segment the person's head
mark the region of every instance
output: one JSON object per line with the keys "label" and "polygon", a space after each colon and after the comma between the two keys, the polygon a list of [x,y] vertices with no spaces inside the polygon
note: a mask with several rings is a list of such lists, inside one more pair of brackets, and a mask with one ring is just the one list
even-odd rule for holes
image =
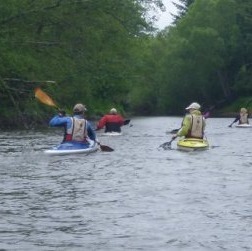
{"label": "person's head", "polygon": [[113,107],[110,111],[110,114],[117,114],[117,110],[114,108]]}
{"label": "person's head", "polygon": [[80,103],[76,104],[73,108],[73,113],[76,115],[83,115],[86,110],[87,110],[85,106],[86,105],[84,105]]}
{"label": "person's head", "polygon": [[243,114],[247,113],[247,109],[245,108],[241,108],[240,111],[240,113],[244,113]]}
{"label": "person's head", "polygon": [[196,110],[200,110],[201,107],[198,103],[194,102],[192,103],[187,107],[185,109],[190,112]]}

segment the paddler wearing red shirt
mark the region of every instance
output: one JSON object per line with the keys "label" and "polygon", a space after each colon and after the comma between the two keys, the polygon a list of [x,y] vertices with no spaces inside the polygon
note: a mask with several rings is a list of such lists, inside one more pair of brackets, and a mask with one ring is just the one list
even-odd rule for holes
{"label": "paddler wearing red shirt", "polygon": [[125,125],[124,124],[124,118],[119,114],[115,108],[112,108],[109,113],[109,114],[104,115],[99,121],[97,126],[96,130],[99,130],[105,127],[105,133],[108,132],[121,132],[121,126]]}

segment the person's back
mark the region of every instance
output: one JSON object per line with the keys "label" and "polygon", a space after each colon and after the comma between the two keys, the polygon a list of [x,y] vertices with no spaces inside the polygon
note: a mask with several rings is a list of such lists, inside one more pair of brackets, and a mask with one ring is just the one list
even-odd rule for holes
{"label": "person's back", "polygon": [[248,117],[248,113],[246,108],[241,108],[240,111],[239,124],[249,124]]}
{"label": "person's back", "polygon": [[63,142],[61,143],[69,142],[78,143],[89,144],[88,139],[95,140],[96,140],[96,135],[88,121],[84,119],[84,115],[85,107],[81,104],[76,104],[74,107],[73,111],[74,115],[72,117],[70,116],[65,116],[61,113],[55,116],[50,120],[49,125],[53,127],[64,127],[65,130]]}
{"label": "person's back", "polygon": [[248,112],[246,108],[241,108],[239,113],[234,120],[229,126],[230,127],[232,127],[233,124],[237,122],[238,122],[239,125],[245,124],[249,124],[248,116]]}
{"label": "person's back", "polygon": [[189,120],[188,125],[188,130],[186,134],[184,136],[187,138],[203,138],[204,134],[204,130],[205,124],[204,118],[200,111],[195,110],[190,113],[191,114],[186,115],[187,119]]}
{"label": "person's back", "polygon": [[103,116],[98,123],[97,128],[97,130],[102,129],[104,126],[105,128],[105,132],[121,132],[121,127],[124,123],[124,118],[119,114],[118,114],[116,109],[114,108],[112,108],[109,114]]}
{"label": "person's back", "polygon": [[192,103],[191,105],[186,108],[186,110],[190,113],[186,115],[183,120],[181,129],[177,132],[177,134],[173,136],[173,138],[180,137],[185,136],[183,137],[190,138],[198,138],[202,139],[204,136],[205,123],[205,119],[203,115],[201,114],[200,109],[200,105],[197,103]]}

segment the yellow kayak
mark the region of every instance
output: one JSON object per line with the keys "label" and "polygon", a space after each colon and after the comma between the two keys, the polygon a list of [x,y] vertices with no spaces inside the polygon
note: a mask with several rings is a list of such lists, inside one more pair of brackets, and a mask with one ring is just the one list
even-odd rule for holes
{"label": "yellow kayak", "polygon": [[186,138],[179,140],[177,143],[177,147],[179,150],[188,151],[201,150],[205,150],[209,148],[209,145],[207,140],[205,139],[187,138]]}

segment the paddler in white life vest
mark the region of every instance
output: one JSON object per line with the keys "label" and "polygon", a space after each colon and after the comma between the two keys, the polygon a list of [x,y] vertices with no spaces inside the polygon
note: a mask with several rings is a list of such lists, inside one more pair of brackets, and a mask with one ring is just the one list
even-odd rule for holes
{"label": "paddler in white life vest", "polygon": [[56,127],[64,127],[65,130],[63,142],[61,143],[67,142],[78,143],[89,144],[88,139],[95,140],[96,140],[96,135],[89,122],[85,119],[84,118],[84,112],[86,111],[86,107],[82,104],[79,103],[74,106],[73,111],[73,116],[65,116],[65,112],[64,111],[60,111],[58,115],[54,116],[49,122],[49,126]]}
{"label": "paddler in white life vest", "polygon": [[233,127],[231,126],[238,121],[239,126],[241,124],[249,124],[248,116],[248,112],[246,108],[242,108],[241,107],[240,112],[236,117],[234,121],[229,125],[229,127]]}
{"label": "paddler in white life vest", "polygon": [[182,126],[176,134],[172,137],[173,141],[176,137],[180,137],[184,136],[186,138],[196,138],[203,139],[205,127],[206,125],[204,116],[201,114],[200,109],[201,107],[198,103],[194,102],[189,105],[189,106],[185,108],[189,113],[185,115],[185,116],[182,122]]}

